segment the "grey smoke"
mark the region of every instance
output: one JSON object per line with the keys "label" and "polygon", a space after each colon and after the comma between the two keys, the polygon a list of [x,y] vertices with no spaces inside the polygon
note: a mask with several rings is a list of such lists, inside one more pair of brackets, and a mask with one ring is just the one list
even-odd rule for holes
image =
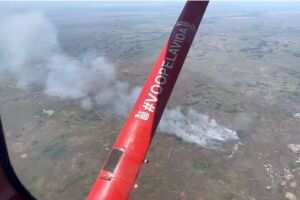
{"label": "grey smoke", "polygon": [[224,141],[237,140],[238,138],[236,132],[217,124],[215,120],[211,119],[207,116],[190,109],[185,116],[180,108],[178,107],[172,109],[167,109],[164,114],[159,126],[159,130],[164,133],[171,133],[176,135],[177,137],[182,139],[187,142],[196,144],[204,147],[213,148],[219,147]]}
{"label": "grey smoke", "polygon": [[46,94],[64,99],[70,99],[79,101],[84,109],[88,110],[92,109],[96,106],[111,107],[116,114],[125,116],[128,113],[131,106],[138,94],[140,90],[139,88],[130,88],[128,84],[118,80],[116,76],[116,67],[110,63],[103,57],[98,57],[95,53],[91,52],[82,55],[77,58],[71,57],[62,51],[57,39],[57,34],[55,29],[43,15],[39,13],[20,13],[12,15],[0,20],[0,71],[2,75],[11,75],[16,78],[18,87],[24,89],[41,88],[45,90]]}
{"label": "grey smoke", "polygon": [[[20,13],[7,16],[0,20],[0,75],[11,76],[16,79],[18,88],[27,89],[39,88],[44,90],[47,95],[58,97],[62,99],[78,101],[83,109],[88,110],[106,108],[111,108],[115,114],[122,116],[126,116],[135,100],[140,92],[141,88],[137,87],[132,88],[128,83],[119,80],[117,76],[117,68],[105,58],[97,56],[94,52],[90,52],[75,58],[67,55],[61,48],[58,42],[57,34],[53,25],[47,20],[45,16],[39,13]],[[230,140],[238,139],[235,132],[219,125],[212,119],[195,111],[191,110],[185,116],[179,108],[166,110],[159,126],[159,131],[173,134],[187,142],[194,143],[198,145],[211,148],[222,142]]]}

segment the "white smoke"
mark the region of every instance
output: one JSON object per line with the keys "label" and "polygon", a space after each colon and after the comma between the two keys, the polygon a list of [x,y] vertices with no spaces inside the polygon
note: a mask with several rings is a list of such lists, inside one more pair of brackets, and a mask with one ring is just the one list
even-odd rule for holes
{"label": "white smoke", "polygon": [[[43,15],[38,13],[23,13],[16,14],[0,19],[0,74],[6,76],[10,75],[16,78],[18,87],[24,89],[40,88],[44,90],[46,94],[64,99],[69,99],[78,101],[83,109],[88,110],[99,108],[111,108],[116,115],[126,116],[134,102],[140,92],[140,87],[131,88],[129,84],[118,80],[116,67],[110,63],[103,57],[97,57],[95,53],[91,52],[75,58],[71,57],[64,53],[59,45],[55,29]],[[201,114],[191,110],[185,116],[178,107],[168,111],[167,109],[159,126],[160,131],[173,134],[187,142],[194,143],[201,146],[208,147],[212,147],[224,141],[238,139],[235,132],[216,124],[216,122]]]}
{"label": "white smoke", "polygon": [[90,52],[77,58],[71,57],[64,53],[58,43],[57,34],[54,28],[42,14],[36,13],[23,13],[12,15],[0,20],[0,73],[3,75],[11,74],[16,78],[18,87],[24,89],[41,88],[45,90],[46,94],[64,99],[80,100],[83,109],[90,110],[96,106],[100,106],[113,109],[116,114],[125,116],[129,111],[131,106],[141,89],[137,88],[132,89],[125,83],[117,80],[116,73],[116,67],[110,63],[103,57],[97,57],[95,53]]}
{"label": "white smoke", "polygon": [[187,142],[196,144],[205,147],[212,148],[219,147],[224,141],[237,140],[238,138],[236,132],[229,129],[220,125],[218,125],[214,119],[209,119],[209,117],[197,112],[193,110],[188,110],[187,115],[184,115],[179,107],[172,109],[167,109],[165,112],[159,125],[159,131],[164,133],[168,133],[175,134],[177,137],[182,139]]}
{"label": "white smoke", "polygon": [[43,85],[46,72],[44,64],[49,62],[46,60],[59,50],[58,45],[56,35],[51,24],[47,23],[44,17],[39,14],[33,13],[27,14],[19,14],[13,15],[0,19],[0,46],[1,72],[6,75],[9,73],[15,75],[18,81],[17,83],[20,88],[27,88],[33,84]]}

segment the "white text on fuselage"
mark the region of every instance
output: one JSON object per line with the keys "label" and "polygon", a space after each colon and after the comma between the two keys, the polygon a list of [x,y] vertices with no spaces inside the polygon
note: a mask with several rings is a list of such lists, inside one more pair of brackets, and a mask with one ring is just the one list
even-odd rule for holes
{"label": "white text on fuselage", "polygon": [[149,113],[151,113],[155,111],[156,102],[158,101],[158,95],[161,95],[164,91],[164,87],[168,82],[169,75],[175,64],[184,42],[186,38],[189,31],[195,29],[195,26],[190,24],[186,22],[177,22],[176,26],[180,26],[181,27],[177,29],[177,33],[171,38],[167,48],[166,56],[157,74],[154,79],[154,83],[151,85],[147,95],[142,106],[143,110],[136,114],[135,117],[144,120],[148,120],[149,116]]}

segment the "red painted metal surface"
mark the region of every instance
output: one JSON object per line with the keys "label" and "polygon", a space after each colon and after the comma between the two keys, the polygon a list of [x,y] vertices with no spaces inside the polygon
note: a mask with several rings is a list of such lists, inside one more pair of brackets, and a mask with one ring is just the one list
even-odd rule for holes
{"label": "red painted metal surface", "polygon": [[123,200],[128,199],[130,193],[133,188],[140,169],[143,163],[152,139],[174,86],[188,52],[205,11],[209,1],[188,1],[185,6],[171,33],[169,38],[162,51],[139,97],[136,102],[130,115],[114,145],[111,152],[92,189],[87,200]]}

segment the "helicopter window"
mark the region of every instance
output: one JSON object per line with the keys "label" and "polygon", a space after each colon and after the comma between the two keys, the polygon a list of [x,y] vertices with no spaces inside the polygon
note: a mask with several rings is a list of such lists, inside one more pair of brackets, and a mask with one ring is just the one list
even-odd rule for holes
{"label": "helicopter window", "polygon": [[103,169],[106,171],[113,173],[119,161],[123,154],[123,152],[115,149],[113,149],[109,156],[109,157]]}
{"label": "helicopter window", "polygon": [[[155,160],[149,166],[143,166],[139,189],[132,193],[134,199],[150,200],[159,199],[300,199],[300,22],[300,1],[210,1],[182,68],[176,67],[183,59],[178,55],[187,50],[185,46],[195,25],[188,19],[177,20],[186,2],[182,0],[174,1],[77,1],[68,2],[0,1],[0,111],[8,154],[12,165],[21,182],[37,200],[68,199],[85,199],[95,180],[102,178],[114,182],[131,143],[127,142],[124,150],[120,144],[115,150],[111,148],[123,127],[149,75],[155,84],[147,92],[141,106],[133,114],[141,124],[152,122],[149,115],[151,111],[163,112],[161,101],[170,100],[160,121],[156,113],[152,131],[157,127],[156,135],[146,136],[144,129],[140,135],[146,140],[153,140],[147,156]],[[183,32],[188,28],[185,38],[169,38],[174,25]],[[128,139],[132,142],[134,135],[131,131],[138,130],[134,122]],[[151,73],[156,62],[162,63],[160,68]],[[178,77],[175,88],[167,86]],[[162,49],[165,42],[169,42],[169,48]],[[101,166],[103,172],[97,177]],[[138,148],[148,148],[147,144]],[[170,98],[166,94],[172,91]],[[139,146],[144,144],[139,139]]]}

